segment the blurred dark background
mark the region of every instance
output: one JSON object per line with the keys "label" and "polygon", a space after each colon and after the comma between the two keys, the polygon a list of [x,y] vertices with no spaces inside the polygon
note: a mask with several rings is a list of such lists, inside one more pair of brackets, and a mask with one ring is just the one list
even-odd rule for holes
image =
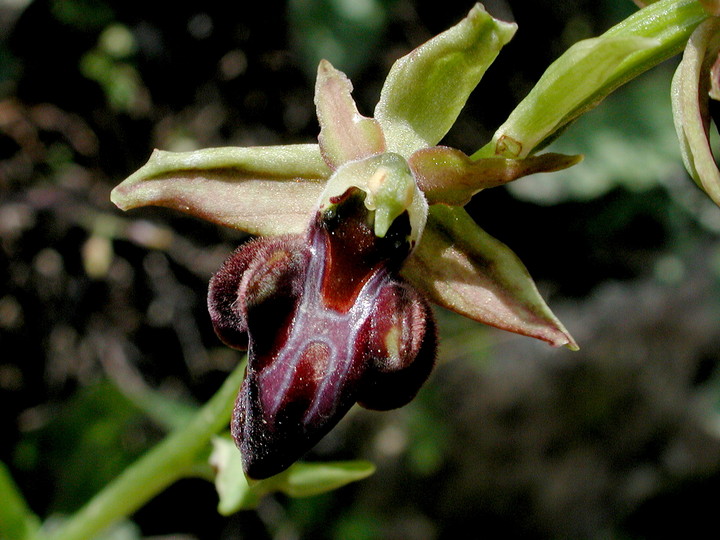
{"label": "blurred dark background", "polygon": [[[553,150],[586,154],[584,163],[563,173],[519,180],[513,186],[483,192],[467,207],[480,225],[514,249],[527,265],[549,303],[583,348],[575,354],[487,328],[437,309],[442,341],[438,368],[412,405],[386,414],[355,409],[307,459],[370,459],[379,466],[373,478],[309,500],[268,496],[257,510],[220,518],[213,486],[204,480],[183,480],[152,501],[107,538],[236,539],[433,539],[460,538],[593,539],[716,538],[720,458],[720,318],[720,211],[696,189],[681,167],[670,107],[669,86],[675,59],[630,83],[569,129]],[[97,0],[0,0],[0,400],[1,457],[40,516],[70,513],[179,421],[187,409],[208,400],[240,357],[215,339],[204,306],[208,278],[244,236],[169,211],[152,208],[122,213],[109,202],[110,189],[146,161],[152,149],[187,150],[212,146],[311,142],[318,132],[312,101],[315,65],[324,56],[351,76],[361,112],[370,115],[389,67],[396,58],[460,20],[472,6],[471,1],[347,0],[267,0],[251,4],[213,1],[176,3]],[[445,143],[471,153],[484,144],[553,59],[577,40],[597,35],[636,9],[630,0],[490,0],[484,4],[494,16],[519,23],[519,31],[485,76]]]}

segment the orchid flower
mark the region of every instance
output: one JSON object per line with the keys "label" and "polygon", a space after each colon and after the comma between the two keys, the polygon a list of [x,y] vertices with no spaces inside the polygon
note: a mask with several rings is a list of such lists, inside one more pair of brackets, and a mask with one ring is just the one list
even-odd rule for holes
{"label": "orchid flower", "polygon": [[459,150],[437,145],[454,123],[468,97],[503,46],[511,39],[517,26],[494,19],[478,3],[461,22],[395,62],[384,85],[373,118],[361,116],[351,96],[352,86],[346,76],[324,60],[319,65],[314,99],[320,126],[318,144],[239,148],[218,148],[182,153],[155,151],[147,164],[114,189],[112,199],[123,210],[150,204],[170,207],[259,236],[239,248],[211,280],[207,302],[217,336],[232,348],[248,349],[249,362],[230,428],[242,455],[245,473],[252,478],[265,478],[284,470],[318,442],[355,403],[381,411],[404,405],[413,398],[433,368],[436,352],[436,331],[430,301],[482,323],[576,350],[576,342],[545,304],[524,265],[510,249],[483,231],[462,207],[478,192],[532,173],[558,170],[576,163],[580,157],[549,154],[511,158],[494,156],[472,159]]}

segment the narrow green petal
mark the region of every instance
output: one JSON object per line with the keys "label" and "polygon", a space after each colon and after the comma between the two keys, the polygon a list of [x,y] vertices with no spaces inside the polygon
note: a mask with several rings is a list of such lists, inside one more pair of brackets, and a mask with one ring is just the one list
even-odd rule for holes
{"label": "narrow green petal", "polygon": [[469,202],[472,196],[483,189],[495,187],[505,184],[521,177],[540,172],[552,172],[567,168],[582,160],[582,156],[548,153],[522,159],[498,158],[485,158],[474,161],[461,151],[448,147],[436,146],[419,150],[412,155],[408,161],[419,187],[425,195],[429,204],[441,203],[457,206],[463,206]]}
{"label": "narrow green petal", "polygon": [[146,164],[116,187],[111,194],[112,200],[122,211],[149,205],[161,206],[183,211],[212,222],[258,235],[272,235],[303,232],[331,172],[321,157],[318,145],[307,145],[240,148],[236,147],[214,148],[190,152],[176,153],[156,150]]}
{"label": "narrow green petal", "polygon": [[710,71],[720,48],[720,19],[713,18],[700,25],[690,38],[681,62],[673,78],[671,93],[675,126],[680,142],[682,158],[686,168],[693,179],[710,197],[715,203],[720,205],[720,174],[710,146],[709,127],[708,93],[710,86]]}
{"label": "narrow green petal", "polygon": [[375,110],[375,117],[382,125],[389,151],[396,152],[406,157],[419,148],[435,145],[448,131],[454,123],[470,94],[501,49],[512,38],[517,25],[499,21],[491,17],[480,4],[476,4],[465,19],[455,26],[437,36],[395,62],[382,89],[380,100]]}
{"label": "narrow green petal", "polygon": [[573,338],[545,304],[526,268],[514,253],[506,246],[483,231],[462,208],[437,205],[432,208],[421,243],[403,268],[403,275],[419,289],[425,292],[433,302],[477,321],[502,329],[543,340],[554,346],[564,345],[573,350],[578,348]]}
{"label": "narrow green petal", "polygon": [[556,137],[562,129],[579,116],[598,105],[613,90],[644,71],[679,52],[696,26],[708,16],[696,0],[660,0],[640,10],[598,37],[576,43],[548,68],[536,85],[496,132],[491,142],[473,155],[473,159],[495,155],[507,157],[523,157],[533,153]]}
{"label": "narrow green petal", "polygon": [[341,72],[336,70],[328,61],[324,60],[319,63],[316,85],[315,98],[317,114],[321,129],[318,139],[323,157],[331,168],[335,169],[344,163],[382,153],[385,149],[385,142],[382,130],[376,120],[360,115],[351,96],[352,85],[349,79]]}

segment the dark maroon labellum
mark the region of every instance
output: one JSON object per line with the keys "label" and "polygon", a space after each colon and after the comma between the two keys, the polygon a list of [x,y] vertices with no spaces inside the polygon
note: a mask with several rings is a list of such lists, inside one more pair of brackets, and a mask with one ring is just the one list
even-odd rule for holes
{"label": "dark maroon labellum", "polygon": [[211,281],[208,301],[210,314],[218,336],[230,346],[250,351],[247,374],[237,400],[230,429],[242,454],[246,475],[259,480],[283,471],[319,441],[357,403],[368,408],[384,410],[402,406],[413,398],[433,368],[436,346],[435,325],[429,305],[423,297],[396,274],[409,253],[408,236],[410,225],[406,214],[397,218],[383,239],[373,234],[372,215],[364,206],[364,193],[353,187],[313,220],[307,235],[264,238],[247,243],[232,255]]}

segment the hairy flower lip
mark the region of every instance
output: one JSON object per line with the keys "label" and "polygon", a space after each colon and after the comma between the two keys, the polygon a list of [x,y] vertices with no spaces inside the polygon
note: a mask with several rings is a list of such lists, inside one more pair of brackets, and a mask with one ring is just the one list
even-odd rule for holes
{"label": "hairy flower lip", "polygon": [[436,339],[431,311],[426,301],[396,274],[409,249],[397,247],[407,235],[408,219],[396,221],[386,237],[379,238],[374,235],[360,189],[352,188],[335,200],[336,208],[318,213],[306,236],[254,241],[242,248],[229,259],[210,284],[209,308],[220,337],[248,346],[250,358],[245,379],[236,404],[231,431],[242,452],[246,474],[254,479],[275,475],[304,454],[338,422],[355,402],[380,409],[403,405],[415,395],[434,365]]}
{"label": "hairy flower lip", "polygon": [[[238,306],[238,296],[252,296],[255,300],[269,294],[271,287],[266,278],[264,288],[255,286],[249,290],[248,276],[261,272],[270,275],[278,272],[278,268],[282,263],[296,269],[306,264],[310,254],[303,249],[303,235],[286,235],[275,237],[268,237],[251,240],[236,250],[210,280],[208,295],[208,309],[216,334],[227,345],[238,350],[248,350],[247,315],[243,306]],[[285,284],[289,292],[296,292],[302,284],[292,281]]]}

